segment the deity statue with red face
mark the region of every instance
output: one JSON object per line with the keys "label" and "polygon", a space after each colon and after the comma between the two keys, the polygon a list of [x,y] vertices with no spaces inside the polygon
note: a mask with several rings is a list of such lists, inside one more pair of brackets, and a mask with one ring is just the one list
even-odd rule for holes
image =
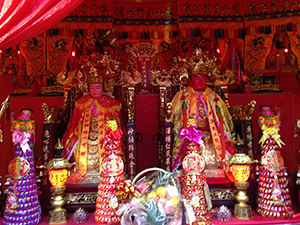
{"label": "deity statue with red face", "polygon": [[[79,167],[79,173],[83,180],[88,181],[92,179],[83,179],[86,177],[100,174],[101,156],[105,149],[100,144],[105,135],[105,122],[111,118],[115,119],[121,128],[121,116],[120,112],[122,104],[115,99],[104,94],[103,89],[102,78],[95,69],[93,72],[91,69],[88,75],[89,94],[84,96],[76,101],[75,109],[74,110],[62,139],[65,149],[62,153],[61,156],[68,159],[68,160],[77,162],[77,166]],[[95,182],[98,182],[97,178]]]}
{"label": "deity statue with red face", "polygon": [[[205,159],[206,169],[218,169],[223,159],[229,159],[231,155],[235,153],[235,149],[231,142],[235,137],[234,127],[231,116],[223,100],[211,88],[207,87],[206,83],[208,71],[204,65],[187,70],[188,74],[188,87],[176,93],[176,94],[172,101],[172,110],[171,119],[173,123],[173,133],[174,137],[172,157],[172,165],[174,170],[180,166],[184,152],[184,147],[183,140],[177,137],[184,125],[184,121],[191,117],[196,118],[198,129],[202,130],[202,138],[205,144],[202,150],[202,155]],[[224,142],[225,150],[222,146]]]}

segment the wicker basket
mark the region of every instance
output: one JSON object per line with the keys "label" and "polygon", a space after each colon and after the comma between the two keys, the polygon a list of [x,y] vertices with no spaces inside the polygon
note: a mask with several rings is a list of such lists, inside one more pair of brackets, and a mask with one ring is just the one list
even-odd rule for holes
{"label": "wicker basket", "polygon": [[[167,174],[171,172],[168,172],[163,169],[155,167],[151,168],[149,168],[142,171],[136,175],[132,182],[133,185],[136,185],[139,179],[143,177],[141,176],[148,174],[152,172],[161,172],[163,174]],[[178,193],[180,193],[180,189],[178,189],[180,187],[176,184],[174,176],[173,178],[173,180],[171,176],[170,175],[169,180],[173,186],[175,186],[177,188]],[[144,194],[146,193],[141,193]]]}
{"label": "wicker basket", "polygon": [[[139,182],[139,179],[143,178],[144,175],[150,174],[150,180],[155,179],[159,179],[162,178],[163,184],[170,185],[168,184],[174,185],[177,189],[177,190],[180,195],[179,185],[176,184],[176,180],[172,175],[164,177],[159,177],[162,173],[162,175],[166,175],[171,172],[168,172],[163,169],[154,167],[155,168],[149,168],[142,171],[136,175],[132,182],[132,183],[135,187]],[[142,208],[136,207],[134,208],[130,208],[123,216],[121,220],[121,224],[130,224],[130,221],[134,215],[144,214],[144,218],[149,218],[152,222],[153,224],[158,224],[158,225],[163,224],[169,224],[169,222],[172,222],[175,218],[175,212],[173,212],[169,214],[164,214],[165,216],[165,220],[163,221],[157,221],[154,223],[153,223],[153,219],[155,221],[155,219],[151,213],[147,211],[146,211]],[[152,188],[148,189],[143,193],[141,193],[145,195],[150,191],[156,190]],[[153,178],[151,173],[156,173],[154,172],[158,172],[158,177],[156,178],[155,175],[157,174],[153,174]],[[145,222],[146,225],[150,224],[151,223]],[[157,180],[154,181],[157,182]]]}

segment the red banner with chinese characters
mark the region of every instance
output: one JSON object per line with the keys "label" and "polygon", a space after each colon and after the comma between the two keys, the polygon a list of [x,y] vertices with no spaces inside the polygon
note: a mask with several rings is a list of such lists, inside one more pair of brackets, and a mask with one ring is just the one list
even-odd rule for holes
{"label": "red banner with chinese characters", "polygon": [[130,40],[140,40],[143,36],[143,32],[149,33],[149,37],[154,43],[158,43],[164,40],[169,41],[173,36],[173,31],[177,31],[177,2],[165,3],[151,4],[147,4],[135,3],[131,2],[129,3],[114,3],[114,27],[116,28],[116,32],[126,32],[127,38]]}
{"label": "red banner with chinese characters", "polygon": [[74,10],[62,20],[59,24],[55,25],[52,29],[59,29],[59,34],[70,36],[74,36],[74,29],[80,29],[80,34],[85,37],[90,36],[95,32],[95,29],[99,29],[106,30],[106,29],[111,30],[113,29],[113,11],[114,1],[105,1],[85,0]]}

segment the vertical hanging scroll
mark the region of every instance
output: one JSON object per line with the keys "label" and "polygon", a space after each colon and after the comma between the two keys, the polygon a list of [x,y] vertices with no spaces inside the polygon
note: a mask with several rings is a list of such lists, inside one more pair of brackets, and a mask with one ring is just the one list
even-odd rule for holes
{"label": "vertical hanging scroll", "polygon": [[50,134],[53,133],[53,124],[49,123],[45,123],[47,124],[43,124],[43,133],[42,142],[43,140],[42,147],[42,156],[43,154],[42,161],[42,165],[47,166],[48,162],[53,158],[53,155],[50,155],[50,151],[52,154],[52,147],[54,143],[53,144],[53,140],[50,139]]}
{"label": "vertical hanging scroll", "polygon": [[142,85],[143,88],[149,88],[150,86],[149,77],[150,79],[150,71],[152,67],[152,61],[151,57],[137,57],[136,65],[138,73],[139,71],[142,77],[142,84],[141,84],[138,86]]}
{"label": "vertical hanging scroll", "polygon": [[134,113],[135,108],[134,103],[135,105],[134,98],[135,88],[133,87],[128,87],[127,98],[127,112],[128,116],[127,129],[127,135],[128,153],[127,157],[128,169],[128,175],[129,179],[133,180],[136,175],[137,171],[137,161],[135,137],[135,123],[134,125],[135,111]]}
{"label": "vertical hanging scroll", "polygon": [[244,131],[243,136],[244,136],[243,139],[246,140],[246,154],[249,155],[249,156],[252,160],[254,156],[253,146],[254,142],[253,137],[253,126],[251,118],[250,120],[247,119],[242,121],[242,130]]}
{"label": "vertical hanging scroll", "polygon": [[167,88],[163,86],[160,86],[159,89],[159,131],[161,139],[160,139],[158,147],[159,159],[159,166],[160,166],[167,171],[171,171],[172,169],[172,161],[171,163],[172,157],[172,124],[169,120],[168,110],[171,106],[170,103],[166,103],[167,101]]}

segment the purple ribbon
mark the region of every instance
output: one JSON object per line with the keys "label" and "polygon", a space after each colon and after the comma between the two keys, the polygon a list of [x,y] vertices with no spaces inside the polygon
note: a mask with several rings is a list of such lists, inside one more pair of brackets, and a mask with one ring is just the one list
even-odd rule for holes
{"label": "purple ribbon", "polygon": [[178,137],[182,139],[192,141],[199,144],[199,145],[203,145],[204,143],[202,139],[201,140],[202,135],[202,131],[198,130],[195,126],[190,126],[186,129],[181,129],[180,133],[179,133]]}

